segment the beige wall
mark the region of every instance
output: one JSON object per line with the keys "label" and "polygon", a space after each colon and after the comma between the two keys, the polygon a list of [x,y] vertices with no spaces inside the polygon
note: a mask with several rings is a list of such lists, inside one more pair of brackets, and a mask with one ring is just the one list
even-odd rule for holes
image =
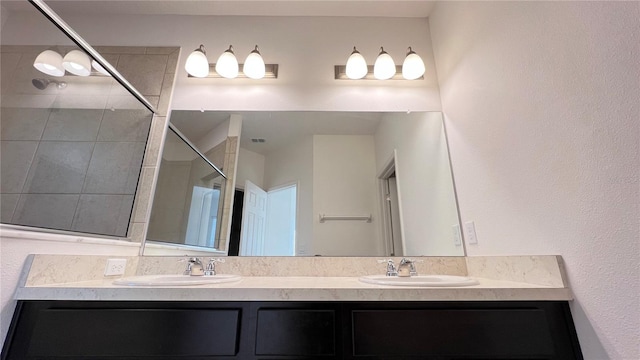
{"label": "beige wall", "polygon": [[437,4],[430,21],[439,80],[463,222],[475,220],[479,244],[466,247],[469,255],[562,254],[575,298],[571,307],[585,359],[639,359],[640,339],[640,213],[639,99],[640,79],[640,2],[443,2]]}

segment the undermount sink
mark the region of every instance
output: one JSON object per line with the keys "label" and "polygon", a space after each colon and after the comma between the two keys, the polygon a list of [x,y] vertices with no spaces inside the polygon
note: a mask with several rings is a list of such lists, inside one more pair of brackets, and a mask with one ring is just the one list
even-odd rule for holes
{"label": "undermount sink", "polygon": [[479,285],[478,281],[464,276],[442,275],[429,275],[405,277],[378,275],[372,275],[358,278],[362,282],[379,285],[402,286],[425,287],[453,287]]}
{"label": "undermount sink", "polygon": [[238,275],[218,274],[219,275],[207,276],[173,275],[152,275],[128,277],[112,281],[116,285],[139,286],[185,286],[200,285],[224,283],[238,281],[242,278]]}

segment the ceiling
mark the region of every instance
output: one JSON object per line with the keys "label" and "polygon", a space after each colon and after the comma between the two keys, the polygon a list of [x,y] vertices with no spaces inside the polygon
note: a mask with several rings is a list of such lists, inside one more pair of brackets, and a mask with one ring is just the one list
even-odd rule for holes
{"label": "ceiling", "polygon": [[[299,112],[292,111],[288,112],[233,112],[242,116],[242,129],[240,147],[264,155],[304,137],[312,135],[374,135],[384,113],[364,112]],[[231,113],[211,111],[178,111],[174,110],[171,114],[171,121],[192,143],[196,143],[211,130],[229,118]],[[265,139],[265,143],[255,143],[251,141],[252,137]]]}
{"label": "ceiling", "polygon": [[[47,4],[60,15],[71,14],[143,14],[166,15],[211,15],[258,16],[344,16],[367,17],[406,17],[423,18],[428,16],[436,1],[416,0],[339,0],[282,0],[278,1],[268,0],[170,0],[166,1],[148,0],[85,0],[81,1],[57,0],[45,0]],[[10,11],[32,11],[32,6],[23,0],[2,0],[2,7]]]}

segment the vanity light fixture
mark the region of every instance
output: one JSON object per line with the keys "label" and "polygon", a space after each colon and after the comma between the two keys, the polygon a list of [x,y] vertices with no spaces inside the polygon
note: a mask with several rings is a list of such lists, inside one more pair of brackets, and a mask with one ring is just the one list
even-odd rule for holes
{"label": "vanity light fixture", "polygon": [[244,74],[248,77],[252,79],[262,79],[265,75],[265,64],[263,58],[258,50],[258,46],[256,44],[254,49],[247,57],[243,65],[242,69]]}
{"label": "vanity light fixture", "polygon": [[232,45],[230,45],[228,49],[219,57],[215,66],[215,71],[221,76],[227,78],[237,78],[239,70],[239,65],[234,53]]}
{"label": "vanity light fixture", "polygon": [[45,50],[38,55],[35,60],[33,66],[38,70],[48,75],[57,77],[61,77],[65,75],[65,70],[62,64],[63,60],[62,56],[58,52],[51,50]]}
{"label": "vanity light fixture", "polygon": [[354,45],[353,50],[347,61],[345,70],[346,76],[350,79],[361,79],[367,75],[368,71],[368,67],[364,58],[356,48]]}
{"label": "vanity light fixture", "polygon": [[238,64],[232,45],[219,57],[217,63],[212,64],[208,63],[203,44],[200,47],[192,52],[187,59],[185,67],[189,77],[208,78],[226,78],[230,79],[237,78],[247,78],[259,80],[259,79],[268,78],[274,79],[278,77],[278,64],[266,64],[256,44],[253,49],[246,58],[244,64]]}
{"label": "vanity light fixture", "polygon": [[395,75],[396,71],[396,66],[391,56],[381,46],[380,52],[374,64],[374,78],[381,80],[386,80],[391,78]]}
{"label": "vanity light fixture", "polygon": [[72,50],[67,53],[63,59],[62,64],[63,68],[67,71],[75,75],[82,76],[89,76],[91,73],[91,60],[88,55],[83,52],[79,50]]}
{"label": "vanity light fixture", "polygon": [[402,74],[405,79],[410,80],[414,80],[419,78],[423,76],[425,72],[425,66],[423,60],[409,46],[407,54],[402,66]]}
{"label": "vanity light fixture", "polygon": [[381,47],[377,58],[374,65],[367,65],[364,58],[354,45],[353,50],[347,61],[346,65],[335,65],[335,79],[340,80],[357,80],[361,79],[368,80],[386,80],[388,79],[399,80],[403,79],[410,80],[424,79],[425,68],[424,63],[420,57],[409,46],[403,65],[401,66],[395,64],[391,56]]}
{"label": "vanity light fixture", "polygon": [[198,48],[193,51],[188,57],[185,64],[185,69],[189,75],[202,78],[207,76],[209,73],[209,65],[205,50],[204,45],[201,44]]}

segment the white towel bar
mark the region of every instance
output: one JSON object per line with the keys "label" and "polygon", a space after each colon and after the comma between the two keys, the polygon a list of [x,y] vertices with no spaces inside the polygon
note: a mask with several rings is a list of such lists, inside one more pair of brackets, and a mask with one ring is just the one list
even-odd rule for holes
{"label": "white towel bar", "polygon": [[348,220],[365,221],[368,223],[372,222],[372,214],[360,216],[343,216],[319,214],[319,222],[322,223],[329,220]]}

